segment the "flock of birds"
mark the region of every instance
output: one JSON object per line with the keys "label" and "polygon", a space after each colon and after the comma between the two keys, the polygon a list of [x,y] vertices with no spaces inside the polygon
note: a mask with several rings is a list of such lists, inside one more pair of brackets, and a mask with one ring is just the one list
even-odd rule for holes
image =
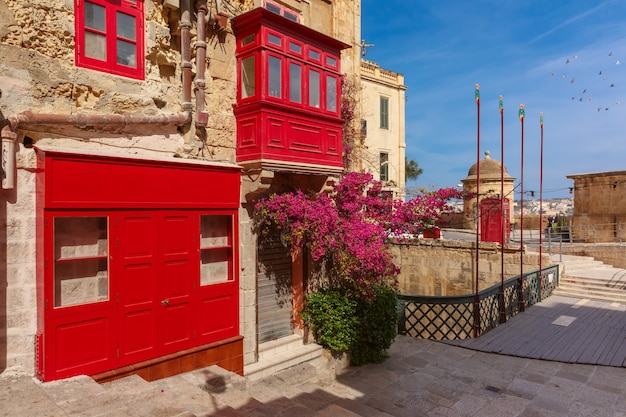
{"label": "flock of birds", "polygon": [[[593,102],[592,89],[591,87],[583,87],[582,89],[578,88],[578,93],[571,96],[571,101],[586,102]],[[602,88],[616,89],[616,83],[613,78],[609,78],[609,72],[599,68],[597,72],[597,78],[602,81],[601,89]],[[575,88],[580,85],[575,76],[575,68],[572,68],[572,73],[568,74],[564,72],[560,75],[555,72],[551,73],[553,79],[559,77],[564,80],[569,80],[569,82]],[[613,105],[620,106],[620,101],[615,99],[611,105],[603,103],[596,108],[598,112],[604,111],[608,111]],[[611,65],[617,66],[621,66],[621,60],[614,57],[612,51],[607,54],[609,56]],[[566,59],[565,64],[571,67],[575,67],[575,62],[579,57],[576,55]],[[608,101],[604,98],[607,94],[600,94],[602,91],[594,90],[603,97],[602,101]]]}

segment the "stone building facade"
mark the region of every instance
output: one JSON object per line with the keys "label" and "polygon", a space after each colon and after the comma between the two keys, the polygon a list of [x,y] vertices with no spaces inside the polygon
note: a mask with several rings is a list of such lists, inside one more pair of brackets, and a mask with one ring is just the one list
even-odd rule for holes
{"label": "stone building facade", "polygon": [[[85,372],[105,380],[133,371],[152,379],[214,363],[240,373],[259,358],[260,333],[258,304],[259,246],[252,222],[255,200],[271,192],[303,187],[317,192],[344,170],[327,146],[318,163],[304,163],[306,154],[283,154],[282,160],[267,155],[242,157],[242,144],[256,136],[243,128],[237,115],[246,99],[241,87],[256,88],[260,108],[271,101],[267,77],[260,73],[273,71],[260,61],[274,55],[285,72],[290,62],[324,77],[319,97],[308,96],[308,108],[299,109],[301,132],[318,132],[302,137],[302,152],[318,150],[319,123],[331,139],[340,141],[339,89],[334,89],[341,74],[359,74],[360,2],[349,0],[219,0],[212,2],[197,0],[0,0],[0,122],[2,130],[2,215],[0,267],[0,370],[19,369],[49,381]],[[288,261],[293,277],[288,332],[298,334],[297,303],[302,296],[302,263]],[[245,53],[256,54],[258,79],[246,85]],[[278,38],[304,49],[297,55],[271,44]],[[269,106],[279,112],[286,106],[278,102]],[[288,85],[279,69],[280,85]],[[312,101],[325,98],[317,108]],[[303,76],[302,84],[315,82]]]}
{"label": "stone building facade", "polygon": [[362,156],[360,161],[361,169],[374,173],[375,179],[382,181],[384,186],[384,190],[390,192],[395,198],[404,199],[405,191],[405,92],[407,88],[404,84],[404,75],[382,68],[375,62],[364,60],[360,62],[362,95],[361,108],[365,149],[362,152]]}
{"label": "stone building facade", "polygon": [[626,240],[626,171],[611,171],[605,172],[567,175],[568,178],[574,181],[573,191],[574,195],[574,215],[572,221],[572,238],[578,241],[594,242],[609,242],[620,243]]}

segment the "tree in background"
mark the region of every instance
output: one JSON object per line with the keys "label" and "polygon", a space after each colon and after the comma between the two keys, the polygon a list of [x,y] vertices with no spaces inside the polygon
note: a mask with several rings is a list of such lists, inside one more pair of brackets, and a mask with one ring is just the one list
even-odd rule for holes
{"label": "tree in background", "polygon": [[412,159],[410,160],[409,161],[407,157],[405,157],[405,176],[407,180],[410,179],[414,180],[418,178],[423,172],[423,169],[419,167],[417,162]]}

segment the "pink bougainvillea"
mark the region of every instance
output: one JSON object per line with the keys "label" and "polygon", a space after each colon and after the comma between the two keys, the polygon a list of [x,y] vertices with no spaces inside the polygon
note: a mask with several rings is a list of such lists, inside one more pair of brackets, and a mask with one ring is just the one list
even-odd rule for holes
{"label": "pink bougainvillea", "polygon": [[351,172],[345,175],[329,194],[325,193],[306,195],[301,191],[279,195],[275,194],[259,201],[256,206],[256,221],[261,233],[268,233],[270,228],[277,227],[293,252],[299,252],[306,244],[314,261],[325,263],[331,279],[365,298],[373,297],[373,286],[388,278],[394,278],[399,271],[385,242],[390,235],[401,236],[418,233],[428,228],[440,226],[442,214],[452,211],[449,200],[462,198],[461,192],[453,188],[446,188],[423,194],[406,202],[387,198],[382,192],[382,183],[374,180],[372,174]]}

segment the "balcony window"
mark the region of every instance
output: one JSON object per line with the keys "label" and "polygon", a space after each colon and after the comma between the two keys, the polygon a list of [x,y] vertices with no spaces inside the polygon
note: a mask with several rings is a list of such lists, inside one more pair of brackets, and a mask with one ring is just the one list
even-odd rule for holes
{"label": "balcony window", "polygon": [[333,112],[337,112],[337,102],[338,98],[337,91],[337,87],[338,81],[336,77],[326,75],[326,110]]}
{"label": "balcony window", "polygon": [[270,97],[282,98],[282,91],[281,87],[282,81],[282,73],[281,69],[282,59],[272,56],[268,57],[268,92]]}
{"label": "balcony window", "polygon": [[253,55],[243,59],[241,65],[241,93],[242,99],[245,98],[252,97],[256,95],[256,79],[255,56]]}
{"label": "balcony window", "polygon": [[302,103],[302,68],[300,64],[290,63],[289,70],[289,98],[291,102],[298,103]]}
{"label": "balcony window", "polygon": [[316,108],[320,108],[320,72],[313,70],[309,70],[309,79],[308,83],[309,89],[309,103],[308,101],[309,106]]}

